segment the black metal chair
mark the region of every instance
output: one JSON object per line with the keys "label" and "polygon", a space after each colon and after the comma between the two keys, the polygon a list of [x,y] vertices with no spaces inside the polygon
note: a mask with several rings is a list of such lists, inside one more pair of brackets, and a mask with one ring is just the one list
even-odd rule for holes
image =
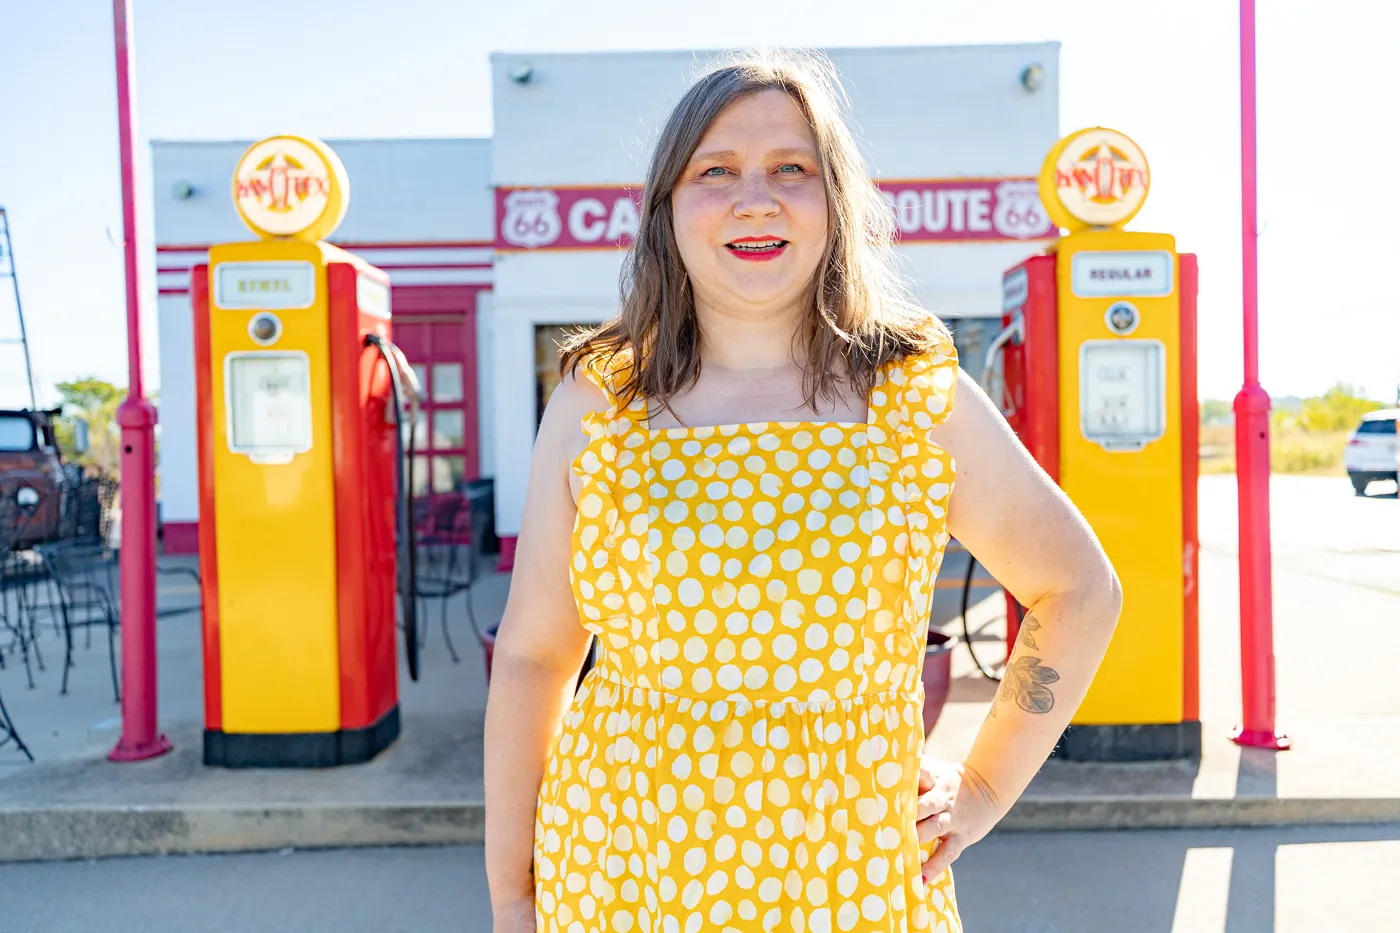
{"label": "black metal chair", "polygon": [[[449,603],[456,596],[466,593],[468,617],[474,629],[477,625],[470,592],[476,578],[478,561],[473,544],[468,500],[460,494],[448,494],[420,499],[415,502],[416,593],[419,604],[425,613],[429,611],[428,600],[438,600],[441,630],[453,663],[461,663],[449,630]],[[425,640],[427,626],[419,626],[420,638]]]}
{"label": "black metal chair", "polygon": [[119,614],[113,581],[116,573],[116,552],[104,545],[77,541],[70,541],[52,545],[42,545],[36,548],[57,591],[59,612],[63,628],[65,652],[64,668],[60,694],[67,694],[69,672],[75,665],[72,652],[75,629],[85,629],[90,639],[92,627],[102,626],[107,629],[110,667],[115,699],[120,702],[120,687],[116,637],[119,626]]}
{"label": "black metal chair", "polygon": [[0,749],[13,742],[32,764],[34,757],[18,733],[4,704],[3,695],[0,695]]}
{"label": "black metal chair", "polygon": [[45,589],[48,585],[42,562],[37,554],[20,543],[33,537],[30,523],[35,520],[33,511],[17,504],[11,497],[0,498],[0,632],[8,632],[8,641],[0,641],[0,670],[6,666],[6,656],[18,653],[25,667],[29,688],[34,687],[31,653],[41,672],[46,669],[38,643],[37,625],[44,602]]}

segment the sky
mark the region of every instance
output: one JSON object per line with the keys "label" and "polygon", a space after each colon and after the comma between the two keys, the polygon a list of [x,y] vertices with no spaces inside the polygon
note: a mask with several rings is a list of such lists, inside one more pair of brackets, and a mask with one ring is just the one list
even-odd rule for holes
{"label": "sky", "polygon": [[[332,137],[485,137],[492,132],[489,56],[492,52],[726,48],[764,45],[828,47],[1061,42],[1061,130],[1104,124],[1126,132],[1143,147],[1152,166],[1153,190],[1132,229],[1168,232],[1200,258],[1200,389],[1203,397],[1231,398],[1242,382],[1238,7],[1234,0],[1010,1],[974,4],[959,0],[808,0],[799,4],[704,4],[671,0],[335,0],[242,0],[237,5],[199,0],[134,0],[138,139],[187,139],[251,139],[286,131]],[[1380,0],[1262,0],[1258,24],[1261,382],[1274,396],[1317,394],[1341,380],[1388,402],[1400,380],[1400,189],[1391,176],[1400,141],[1396,88],[1390,87],[1400,6]],[[54,382],[90,375],[126,384],[125,318],[111,13],[109,0],[0,1],[0,205],[7,207],[41,403],[57,402]],[[153,244],[148,206],[141,235],[148,379],[157,384]],[[23,403],[20,355],[0,344],[0,405]],[[16,335],[8,282],[0,278],[0,340]]]}

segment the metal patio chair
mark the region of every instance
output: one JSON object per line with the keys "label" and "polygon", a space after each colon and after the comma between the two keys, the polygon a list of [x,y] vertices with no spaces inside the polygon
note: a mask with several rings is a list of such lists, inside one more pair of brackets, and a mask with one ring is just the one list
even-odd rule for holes
{"label": "metal patio chair", "polygon": [[102,626],[107,629],[110,667],[115,700],[121,701],[116,638],[119,625],[119,614],[113,582],[116,571],[116,552],[104,545],[78,541],[36,547],[56,589],[64,636],[65,658],[60,694],[66,696],[70,669],[76,666],[73,657],[74,631],[84,628],[90,638],[92,628]]}
{"label": "metal patio chair", "polygon": [[[441,629],[453,663],[461,663],[451,638],[448,622],[450,600],[460,594],[466,593],[468,616],[475,630],[476,626],[470,591],[476,575],[476,557],[473,551],[467,499],[459,494],[446,494],[419,499],[415,503],[416,593],[425,613],[431,611],[426,602],[437,599]],[[427,626],[420,626],[420,639],[426,640]]]}
{"label": "metal patio chair", "polygon": [[41,672],[46,669],[38,642],[37,626],[42,608],[51,608],[44,598],[49,585],[42,561],[33,550],[20,546],[20,542],[30,537],[28,523],[33,520],[33,514],[10,498],[0,499],[0,670],[6,666],[6,657],[18,654],[25,668],[29,688],[34,687],[31,653]]}
{"label": "metal patio chair", "polygon": [[14,743],[18,749],[31,763],[35,760],[32,754],[18,733],[3,702],[3,695],[0,695],[0,748],[4,748],[7,744]]}

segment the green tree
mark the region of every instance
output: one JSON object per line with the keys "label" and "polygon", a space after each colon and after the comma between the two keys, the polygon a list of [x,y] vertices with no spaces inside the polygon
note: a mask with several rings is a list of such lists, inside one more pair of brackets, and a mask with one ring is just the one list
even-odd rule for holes
{"label": "green tree", "polygon": [[1354,429],[1365,413],[1386,407],[1384,403],[1360,397],[1352,386],[1340,383],[1328,390],[1323,396],[1305,399],[1297,416],[1297,424],[1300,429],[1309,433],[1343,432]]}
{"label": "green tree", "polygon": [[1229,401],[1216,399],[1205,399],[1200,404],[1200,419],[1203,424],[1225,424],[1230,422],[1233,416],[1232,405]]}
{"label": "green tree", "polygon": [[[55,386],[63,399],[62,408],[64,419],[54,427],[61,450],[67,460],[113,475],[117,474],[120,466],[120,443],[119,430],[115,422],[116,410],[126,396],[126,389],[92,377],[59,384]],[[83,455],[76,452],[73,422],[79,418],[88,422],[89,449]]]}

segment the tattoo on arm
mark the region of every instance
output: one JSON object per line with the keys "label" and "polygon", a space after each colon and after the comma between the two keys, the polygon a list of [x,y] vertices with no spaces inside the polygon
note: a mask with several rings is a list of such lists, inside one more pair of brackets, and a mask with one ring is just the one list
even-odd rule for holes
{"label": "tattoo on arm", "polygon": [[[1040,658],[1018,653],[1010,662],[1004,672],[1002,681],[992,705],[992,715],[995,715],[997,704],[1010,700],[1027,713],[1040,714],[1049,712],[1054,707],[1054,696],[1048,685],[1055,683],[1060,679],[1058,672],[1042,664]],[[1039,650],[1034,634],[1043,627],[1033,614],[1028,614],[1021,624],[1017,639],[1017,646],[1022,650]]]}

